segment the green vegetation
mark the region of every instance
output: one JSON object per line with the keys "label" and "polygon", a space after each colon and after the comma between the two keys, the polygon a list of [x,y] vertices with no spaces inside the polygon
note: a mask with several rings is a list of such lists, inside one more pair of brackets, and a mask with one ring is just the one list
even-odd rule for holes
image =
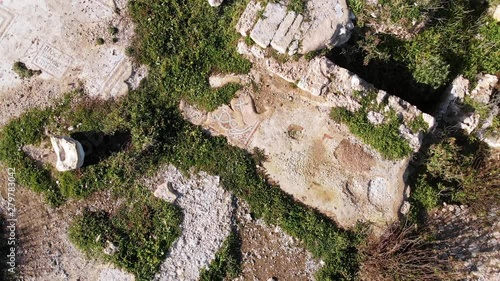
{"label": "green vegetation", "polygon": [[215,259],[213,260],[208,269],[204,269],[201,271],[199,280],[204,281],[216,281],[231,280],[239,276],[241,269],[240,265],[241,259],[241,242],[238,233],[234,229],[226,239],[216,255]]}
{"label": "green vegetation", "polygon": [[117,27],[113,26],[109,26],[108,28],[108,32],[112,35],[113,35],[113,36],[118,34],[119,30]]}
{"label": "green vegetation", "polygon": [[298,14],[302,14],[305,10],[307,1],[305,0],[291,0],[287,6],[288,10],[296,12]]}
{"label": "green vegetation", "polygon": [[399,127],[401,123],[394,111],[387,112],[383,124],[375,125],[368,121],[367,115],[369,111],[376,109],[376,105],[374,105],[374,93],[366,93],[361,99],[361,103],[362,107],[355,112],[351,112],[344,108],[338,107],[332,108],[330,116],[334,121],[343,123],[348,126],[350,131],[376,150],[384,157],[388,159],[398,159],[408,156],[412,151],[407,141],[399,135]]}
{"label": "green vegetation", "polygon": [[424,120],[422,116],[423,115],[420,115],[418,116],[409,122],[408,123],[408,127],[413,131],[411,132],[415,133],[419,131],[423,131],[425,132],[427,131],[429,126]]}
{"label": "green vegetation", "polygon": [[96,45],[102,45],[106,42],[105,41],[104,39],[100,37],[101,38],[97,38],[96,41]]}
{"label": "green vegetation", "polygon": [[[165,257],[168,250],[174,241],[180,234],[180,225],[182,216],[179,209],[172,205],[154,197],[149,191],[138,188],[135,194],[128,203],[122,205],[117,214],[111,215],[101,211],[92,212],[87,210],[79,217],[74,220],[69,230],[70,240],[79,248],[91,257],[99,257],[112,262],[136,275],[138,280],[151,280],[158,267]],[[116,252],[111,251],[103,252],[111,243],[115,246]]]}
{"label": "green vegetation", "polygon": [[[360,1],[349,1],[356,13],[358,26],[349,42],[340,48],[332,50],[328,56],[340,65],[356,73],[378,88],[399,96],[424,110],[437,102],[447,84],[460,74],[474,82],[478,73],[487,73],[494,74],[500,71],[500,26],[487,13],[488,4],[481,1],[460,0],[446,1],[439,0],[421,1],[397,0],[399,1],[379,1],[381,7],[360,4]],[[373,25],[389,26],[385,34],[372,30]],[[403,28],[394,30],[394,22]],[[374,12],[378,18],[369,15]],[[418,23],[424,23],[418,28]]]}
{"label": "green vegetation", "polygon": [[[156,226],[155,217],[168,217],[167,224],[171,226],[178,225],[177,216],[173,210],[160,208],[151,196],[136,196],[140,190],[134,180],[153,173],[164,164],[171,163],[185,172],[192,168],[220,176],[222,186],[249,204],[254,215],[262,218],[268,223],[278,225],[286,232],[302,241],[314,256],[324,261],[325,265],[317,274],[317,280],[353,279],[357,271],[356,245],[360,238],[352,233],[338,229],[329,218],[297,202],[278,187],[270,185],[257,171],[256,164],[251,155],[244,150],[228,145],[225,138],[207,136],[202,129],[185,121],[177,109],[181,98],[210,110],[230,101],[239,86],[233,84],[214,90],[209,87],[207,78],[212,71],[242,73],[249,70],[251,64],[235,53],[236,33],[232,28],[245,6],[244,2],[232,2],[215,9],[207,9],[207,1],[164,1],[142,0],[129,2],[131,14],[136,23],[136,42],[133,48],[136,59],[150,67],[149,77],[142,82],[140,87],[118,101],[105,102],[84,98],[75,92],[53,108],[30,111],[0,130],[0,160],[16,168],[25,179],[20,179],[20,184],[45,193],[52,204],[62,204],[66,198],[83,198],[98,190],[108,189],[134,203],[118,214],[87,213],[72,224],[71,236],[75,244],[92,256],[103,257],[102,250],[106,239],[119,246],[117,254],[105,258],[143,278],[154,272],[162,255],[157,249],[160,242],[146,235],[160,230],[153,228],[145,228],[146,233],[141,232],[144,224]],[[48,167],[39,167],[19,149],[25,144],[36,144],[48,139],[43,133],[46,129],[55,134],[69,134],[64,128],[80,124],[79,131],[95,131],[110,135],[120,132],[130,133],[131,141],[120,150],[102,158],[95,164],[83,167],[77,171],[57,173]],[[177,233],[172,228],[161,240],[165,252]],[[151,215],[143,217],[136,213],[144,208],[150,210]],[[92,239],[101,233],[106,236],[96,242]],[[225,264],[222,260],[215,268]]]}
{"label": "green vegetation", "polygon": [[13,64],[13,70],[19,77],[23,79],[27,78],[31,78],[32,76],[41,74],[41,72],[40,70],[36,70],[28,69],[26,65],[23,63],[19,61],[18,61]]}
{"label": "green vegetation", "polygon": [[448,136],[430,146],[425,162],[416,176],[416,184],[411,199],[415,205],[414,215],[418,216],[438,206],[441,202],[464,204],[469,205],[476,210],[485,210],[500,201],[500,193],[498,189],[500,185],[500,165],[492,152],[483,144],[471,137],[466,137],[455,133],[456,137]]}

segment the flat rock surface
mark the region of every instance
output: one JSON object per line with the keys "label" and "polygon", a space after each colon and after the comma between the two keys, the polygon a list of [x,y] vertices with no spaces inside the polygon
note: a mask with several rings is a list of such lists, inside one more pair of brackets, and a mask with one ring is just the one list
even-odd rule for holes
{"label": "flat rock surface", "polygon": [[253,28],[250,37],[261,47],[265,48],[269,45],[280,25],[284,19],[287,13],[287,7],[278,3],[274,3],[270,2],[266,7],[263,14],[262,18],[259,19]]}
{"label": "flat rock surface", "polygon": [[[116,13],[114,9],[120,9],[122,14],[126,14],[127,0],[76,0],[63,3],[56,0],[33,1],[25,0],[0,0],[0,50],[5,50],[0,57],[0,110],[1,114],[0,125],[5,123],[8,119],[18,115],[28,108],[47,105],[51,100],[67,92],[79,87],[81,82],[88,94],[105,98],[116,97],[127,93],[128,87],[125,82],[132,74],[131,60],[124,53],[125,47],[130,45],[133,34],[133,26],[129,18]],[[24,63],[28,69],[41,71],[41,74],[23,80],[12,70],[13,64],[18,61]],[[109,31],[110,26],[118,27],[118,34],[112,36]],[[97,38],[104,38],[105,44],[97,46],[96,42]],[[113,37],[118,38],[116,43],[111,42]]]}

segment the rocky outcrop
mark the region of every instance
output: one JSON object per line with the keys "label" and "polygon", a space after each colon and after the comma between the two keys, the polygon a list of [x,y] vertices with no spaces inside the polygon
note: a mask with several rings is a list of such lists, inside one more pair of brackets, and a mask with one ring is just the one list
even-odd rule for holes
{"label": "rocky outcrop", "polygon": [[56,168],[59,171],[65,171],[74,170],[79,168],[83,165],[85,153],[82,146],[78,141],[68,137],[63,137],[51,136],[50,140],[57,157]]}
{"label": "rocky outcrop", "polygon": [[284,2],[269,2],[265,8],[261,18],[257,19],[259,13],[262,9],[260,2],[251,0],[236,25],[236,29],[242,36],[246,36],[251,29],[250,35],[251,39],[261,47],[266,48],[270,45],[277,51],[284,54],[288,52],[289,56],[298,53],[303,54],[328,47],[341,45],[347,41],[354,26],[349,17],[350,13],[345,0],[315,0],[307,1],[304,14],[298,14],[293,11],[289,11]]}
{"label": "rocky outcrop", "polygon": [[345,1],[346,0],[313,0],[307,2],[307,9],[309,16],[311,19],[309,28],[304,33],[301,39],[301,46],[298,52],[303,54],[331,46],[338,46],[348,41],[350,37],[350,33],[354,26],[349,17],[349,10]]}
{"label": "rocky outcrop", "polygon": [[[399,130],[400,135],[407,140],[414,151],[418,151],[422,143],[424,134],[435,126],[434,117],[422,112],[414,106],[398,97],[390,95],[383,91],[379,91],[375,87],[348,70],[338,66],[325,57],[316,57],[309,61],[303,58],[281,62],[272,57],[267,57],[259,46],[249,47],[241,40],[238,44],[238,52],[246,56],[255,63],[259,64],[270,72],[277,75],[289,82],[294,83],[301,89],[311,94],[311,98],[323,106],[336,107],[343,107],[353,112],[358,110],[361,106],[359,93],[378,93],[372,103],[378,103],[378,111],[372,110],[369,117],[371,123],[380,124],[380,120],[387,120],[384,116],[392,111],[396,113],[401,123]],[[416,131],[411,130],[411,123],[421,117],[427,124],[427,128],[420,128]]]}
{"label": "rocky outcrop", "polygon": [[[494,125],[494,119],[498,117],[499,108],[494,99],[495,88],[499,81],[498,77],[494,75],[485,74],[479,76],[476,87],[469,92],[469,81],[461,76],[457,77],[452,83],[445,93],[446,99],[441,103],[437,117],[448,125],[463,130],[468,134],[474,134],[480,139],[486,142],[490,147],[495,148],[499,147],[498,139],[500,138],[499,132],[488,129]],[[476,107],[478,106],[484,109],[479,111],[475,108],[470,107]],[[480,113],[488,116],[481,116]]]}
{"label": "rocky outcrop", "polygon": [[500,5],[497,5],[493,13],[493,18],[498,22],[500,22]]}

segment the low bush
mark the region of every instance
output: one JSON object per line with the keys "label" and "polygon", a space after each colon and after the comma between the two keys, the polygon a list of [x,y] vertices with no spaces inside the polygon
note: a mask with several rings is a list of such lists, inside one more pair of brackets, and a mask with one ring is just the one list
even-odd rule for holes
{"label": "low bush", "polygon": [[34,70],[27,68],[27,66],[23,63],[19,61],[18,61],[13,64],[13,70],[19,77],[23,79],[27,78],[31,78],[32,76],[41,74],[41,71],[39,70]]}
{"label": "low bush", "polygon": [[449,280],[452,275],[451,270],[450,261],[446,259],[440,258],[435,248],[435,244],[427,234],[431,233],[424,229],[419,228],[415,225],[400,224],[396,223],[388,227],[386,231],[379,239],[369,240],[360,247],[362,258],[362,263],[360,274],[362,280],[377,280],[381,281],[402,280],[423,280],[427,281],[442,280]]}

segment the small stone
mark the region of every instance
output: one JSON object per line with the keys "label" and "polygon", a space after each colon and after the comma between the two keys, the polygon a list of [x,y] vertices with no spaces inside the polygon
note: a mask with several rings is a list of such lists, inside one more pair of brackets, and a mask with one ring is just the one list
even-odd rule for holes
{"label": "small stone", "polygon": [[367,114],[367,118],[369,122],[375,125],[378,125],[383,123],[384,121],[384,115],[380,113],[372,111],[369,111]]}

